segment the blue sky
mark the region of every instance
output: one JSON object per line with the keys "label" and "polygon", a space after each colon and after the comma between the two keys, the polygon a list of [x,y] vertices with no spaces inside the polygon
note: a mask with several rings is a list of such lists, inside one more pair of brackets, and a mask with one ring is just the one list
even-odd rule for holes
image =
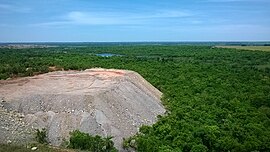
{"label": "blue sky", "polygon": [[97,41],[257,41],[270,40],[270,0],[135,0],[131,1],[125,0],[0,0],[0,42],[44,42]]}

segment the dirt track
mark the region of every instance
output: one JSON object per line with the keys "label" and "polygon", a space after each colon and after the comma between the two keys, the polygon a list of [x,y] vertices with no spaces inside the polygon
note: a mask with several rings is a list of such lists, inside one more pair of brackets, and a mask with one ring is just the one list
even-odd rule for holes
{"label": "dirt track", "polygon": [[[48,132],[48,137],[51,144],[55,145],[59,145],[69,136],[69,132],[76,129],[93,134],[98,134],[104,136],[114,136],[114,141],[117,148],[121,150],[122,138],[131,136],[137,132],[139,127],[144,124],[153,124],[156,120],[156,116],[166,112],[160,102],[161,93],[138,74],[132,71],[120,70],[91,69],[83,71],[58,71],[26,78],[21,78],[13,80],[0,81],[0,99],[3,99],[1,112],[8,115],[11,113],[17,117],[10,119],[6,117],[0,118],[1,123],[0,134],[0,142],[20,142],[20,138],[16,139],[10,131],[12,126],[12,120],[19,124],[19,122],[23,123],[23,127],[18,126],[23,130],[21,134],[28,134],[23,141],[32,140],[31,134],[32,128],[47,128]],[[5,124],[1,122],[5,120],[11,123]]]}

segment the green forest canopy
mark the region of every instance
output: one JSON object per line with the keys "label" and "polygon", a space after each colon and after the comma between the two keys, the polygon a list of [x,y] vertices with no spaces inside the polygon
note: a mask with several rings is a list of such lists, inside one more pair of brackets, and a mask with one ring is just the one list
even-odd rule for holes
{"label": "green forest canopy", "polygon": [[[75,47],[38,48],[26,49],[10,49],[4,48],[0,49],[0,79],[6,79],[10,77],[29,76],[40,73],[44,73],[50,71],[49,67],[53,66],[59,69],[72,70],[81,70],[94,67],[125,69],[133,70],[139,73],[157,88],[163,92],[163,96],[162,100],[168,111],[166,115],[159,118],[158,122],[151,126],[143,126],[140,130],[141,133],[130,139],[135,139],[136,143],[135,147],[137,151],[185,151],[183,152],[195,151],[270,151],[270,56],[270,52],[248,51],[224,48],[213,48],[209,46],[169,46],[145,45],[141,46],[135,45],[133,46],[92,46],[79,48]],[[111,53],[124,55],[125,56],[103,57],[95,56],[96,53]]]}

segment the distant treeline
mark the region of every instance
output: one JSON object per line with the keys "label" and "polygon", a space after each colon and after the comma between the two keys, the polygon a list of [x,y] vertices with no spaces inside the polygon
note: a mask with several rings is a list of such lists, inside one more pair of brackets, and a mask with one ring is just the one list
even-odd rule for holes
{"label": "distant treeline", "polygon": [[0,43],[0,48],[1,46],[5,46],[12,45],[10,46],[21,45],[27,45],[40,46],[44,46],[71,47],[92,47],[96,46],[100,47],[105,46],[136,46],[140,45],[147,46],[151,45],[166,46],[186,45],[192,46],[196,45],[201,46],[212,46],[223,45],[228,46],[226,45],[241,46],[268,46],[270,45],[270,41],[253,41],[255,42],[249,41],[251,42],[246,41],[240,42],[242,41],[237,42],[223,41],[213,42],[215,41],[203,42],[198,41],[192,42],[186,41],[182,41],[176,42],[178,41],[173,42],[167,41],[169,42],[160,42],[156,41],[152,42],[150,41],[148,42],[47,42],[27,43]]}

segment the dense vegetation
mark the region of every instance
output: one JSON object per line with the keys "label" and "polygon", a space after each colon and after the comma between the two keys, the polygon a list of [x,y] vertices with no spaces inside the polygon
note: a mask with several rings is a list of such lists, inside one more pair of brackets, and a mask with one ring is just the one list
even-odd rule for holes
{"label": "dense vegetation", "polygon": [[97,136],[92,136],[86,133],[81,132],[77,130],[76,130],[72,132],[71,131],[71,135],[68,147],[71,148],[75,149],[88,150],[92,152],[115,152],[117,151],[114,146],[114,144],[111,137],[102,138],[101,136],[95,135]]}
{"label": "dense vegetation", "polygon": [[[209,46],[170,46],[138,45],[131,46],[105,46],[75,47],[68,47],[33,49],[0,49],[0,78],[5,79],[10,77],[25,76],[51,71],[53,66],[57,69],[76,69],[80,70],[93,67],[114,68],[128,69],[136,71],[164,93],[162,100],[168,111],[167,116],[160,117],[158,122],[150,127],[145,126],[140,129],[140,133],[129,140],[135,139],[136,143],[133,146],[139,151],[250,151],[270,151],[270,69],[270,52],[242,51],[233,49],[217,48],[213,48]],[[105,53],[103,52],[125,55],[121,57],[117,56],[107,58],[95,56],[95,53]]]}

